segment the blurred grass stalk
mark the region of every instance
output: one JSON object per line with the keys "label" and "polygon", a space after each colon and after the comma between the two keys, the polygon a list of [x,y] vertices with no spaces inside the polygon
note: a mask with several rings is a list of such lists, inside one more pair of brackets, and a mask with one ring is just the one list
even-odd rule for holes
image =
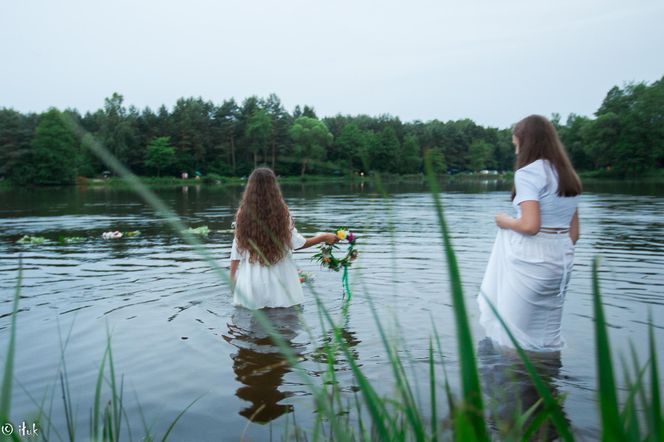
{"label": "blurred grass stalk", "polygon": [[[211,268],[220,280],[230,287],[231,283],[229,272],[221,268],[215,259],[195,236],[190,233],[184,224],[175,213],[132,173],[111,154],[103,145],[90,134],[70,115],[63,113],[61,117],[63,122],[77,137],[88,148],[115,173],[125,179],[128,185],[150,206],[155,210],[156,214],[164,220],[170,228],[184,240]],[[298,363],[298,358],[286,341],[275,329],[265,314],[259,310],[254,310],[253,314],[258,323],[269,335],[294,370],[313,395],[318,409],[322,416],[328,419],[331,427],[335,434],[342,435],[342,429],[337,423],[333,409],[329,407],[324,389],[314,384],[310,376]],[[239,293],[240,298],[245,296]]]}
{"label": "blurred grass stalk", "polygon": [[[90,411],[90,433],[84,440],[99,441],[117,441],[124,440],[121,431],[123,419],[127,420],[123,397],[123,380],[118,384],[113,362],[110,333],[107,329],[107,343],[98,372],[93,405]],[[4,425],[11,422],[11,407],[12,387],[15,382],[14,374],[15,347],[16,343],[18,308],[20,298],[22,278],[22,264],[19,259],[19,273],[17,279],[17,285],[13,301],[11,325],[9,332],[9,343],[5,357],[5,362],[0,399],[0,425],[3,425],[3,431],[0,435],[0,440],[20,441],[17,424],[13,426],[14,431],[7,435]],[[82,437],[77,436],[76,413],[77,408],[72,402],[68,375],[64,359],[67,339],[60,349],[62,364],[58,374],[68,441],[73,441]],[[33,399],[29,392],[25,391],[37,408],[37,414],[34,420],[38,429],[37,437],[43,440],[50,440],[51,430],[60,441],[64,439],[52,423],[51,408],[47,411],[44,406]],[[175,425],[182,416],[200,397],[193,401],[170,423],[161,440],[165,441]],[[109,372],[105,382],[110,389],[110,399],[103,405],[102,393],[107,365]],[[144,425],[144,434],[140,440],[152,441],[151,429]],[[132,439],[131,430],[127,427],[129,439]]]}
{"label": "blurred grass stalk", "polygon": [[[439,196],[438,184],[426,154],[425,166],[443,241],[450,281],[461,374],[461,398],[454,397],[445,371],[443,354],[438,333],[434,328],[433,336],[441,364],[436,364],[431,339],[427,360],[430,401],[427,409],[421,406],[413,391],[413,380],[406,375],[405,365],[414,361],[403,359],[386,333],[375,305],[365,289],[366,295],[392,372],[395,391],[392,395],[381,395],[356,360],[342,332],[342,326],[335,321],[317,293],[313,290],[324,335],[329,334],[332,338],[322,349],[327,366],[321,379],[322,385],[314,384],[312,377],[303,369],[293,351],[260,310],[254,312],[256,319],[271,337],[295,372],[312,393],[317,410],[314,428],[304,432],[294,423],[284,429],[284,439],[309,440],[307,433],[311,432],[311,440],[330,439],[344,441],[367,440],[474,440],[487,441],[499,435],[491,434],[488,416],[484,406],[478,366],[461,284],[461,278]],[[598,403],[601,419],[602,439],[610,441],[637,440],[660,441],[664,435],[664,419],[661,408],[658,371],[652,319],[649,325],[649,362],[643,366],[632,353],[633,375],[625,368],[625,383],[628,393],[621,410],[617,396],[608,336],[599,290],[598,263],[595,259],[592,272],[598,379]],[[552,422],[561,440],[574,440],[572,428],[564,417],[561,407],[527,355],[510,332],[503,320],[499,317],[541,399],[528,410],[521,412],[508,436],[509,440],[529,440],[548,421]],[[95,440],[118,440],[124,411],[122,404],[122,382],[117,385],[109,338],[99,371],[90,423],[90,439]],[[222,282],[229,283],[228,273],[221,268],[194,236],[190,235],[178,217],[102,146],[95,141],[88,146],[110,168],[124,179],[213,269]],[[9,422],[15,351],[16,320],[22,275],[19,271],[0,399],[0,417]],[[352,399],[343,397],[335,373],[335,365],[341,355],[350,368],[359,391]],[[107,362],[110,370],[111,399],[102,410],[101,391]],[[69,415],[71,405],[66,372],[61,378],[65,413]],[[65,124],[82,139],[85,133],[70,117],[65,116]],[[448,405],[447,415],[441,418],[438,396],[441,389]],[[193,403],[171,422],[162,440],[166,439],[176,422]],[[67,417],[70,441],[74,439],[75,423]],[[151,429],[144,423],[145,440],[152,440]],[[644,380],[648,366],[650,370],[650,390]],[[442,377],[437,375],[437,365],[443,368]]]}

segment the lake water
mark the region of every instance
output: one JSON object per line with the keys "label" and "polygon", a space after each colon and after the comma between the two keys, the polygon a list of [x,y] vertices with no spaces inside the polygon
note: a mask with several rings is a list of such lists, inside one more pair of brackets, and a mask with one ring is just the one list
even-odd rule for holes
{"label": "lake water", "polygon": [[[142,200],[127,190],[97,188],[2,190],[0,199],[0,357],[5,355],[20,256],[24,271],[19,315],[12,410],[13,422],[31,422],[42,399],[54,397],[51,414],[57,432],[66,439],[65,420],[58,382],[62,343],[67,340],[64,355],[80,438],[86,439],[98,370],[110,332],[116,373],[123,375],[128,425],[134,437],[144,434],[140,411],[159,438],[171,420],[193,400],[200,397],[173,430],[171,440],[239,440],[243,433],[248,440],[278,439],[288,419],[304,426],[314,421],[313,401],[299,374],[291,371],[248,313],[231,305],[229,291],[204,261],[160,221]],[[280,310],[271,314],[315,383],[325,372],[316,351],[329,337],[321,331],[312,289],[318,294],[335,317],[343,319],[343,333],[358,363],[383,394],[393,391],[391,371],[366,297],[370,295],[391,337],[402,343],[402,355],[410,360],[422,404],[427,405],[426,373],[429,339],[436,325],[445,355],[448,376],[454,390],[458,391],[459,371],[447,270],[431,195],[423,183],[387,185],[384,193],[370,183],[287,186],[283,190],[299,230],[306,235],[347,225],[359,235],[360,258],[351,269],[352,300],[347,315],[342,315],[341,274],[321,270],[310,259],[313,249],[294,254],[299,268],[317,275],[312,287],[304,287],[307,300],[301,310]],[[600,279],[615,357],[627,355],[631,340],[642,360],[646,361],[648,313],[652,314],[660,350],[664,341],[664,192],[653,185],[638,183],[588,183],[580,205],[582,237],[577,246],[574,270],[564,309],[563,330],[568,346],[545,371],[554,392],[564,397],[564,411],[580,439],[598,438],[590,268],[593,257],[601,257]],[[442,200],[459,263],[487,401],[496,413],[510,413],[509,402],[500,401],[500,390],[507,384],[512,395],[527,402],[532,393],[516,376],[504,374],[505,361],[487,348],[477,321],[476,297],[496,231],[492,216],[499,211],[511,213],[508,183],[492,180],[445,185]],[[222,266],[227,268],[232,235],[228,230],[243,189],[191,186],[158,190],[158,195],[191,227],[208,226],[212,232],[202,241]],[[82,243],[21,245],[15,242],[24,235],[39,235],[55,241],[60,235],[86,237]],[[339,360],[336,372],[342,391],[351,399],[355,386],[347,364]],[[140,237],[103,241],[102,232],[140,230]],[[659,352],[659,366],[664,368],[664,351]]]}

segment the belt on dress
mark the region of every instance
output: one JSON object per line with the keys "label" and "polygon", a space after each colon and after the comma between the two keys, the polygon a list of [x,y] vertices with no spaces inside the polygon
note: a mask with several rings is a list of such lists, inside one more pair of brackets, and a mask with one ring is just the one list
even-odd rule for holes
{"label": "belt on dress", "polygon": [[569,228],[558,228],[544,227],[540,227],[540,232],[545,233],[564,234],[569,232]]}

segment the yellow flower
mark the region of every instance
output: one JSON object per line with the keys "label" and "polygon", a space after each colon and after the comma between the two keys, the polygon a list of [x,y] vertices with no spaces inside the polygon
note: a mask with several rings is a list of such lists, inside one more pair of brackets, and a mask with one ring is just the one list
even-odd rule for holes
{"label": "yellow flower", "polygon": [[343,240],[346,239],[348,232],[344,230],[338,230],[336,233],[336,235],[339,240]]}

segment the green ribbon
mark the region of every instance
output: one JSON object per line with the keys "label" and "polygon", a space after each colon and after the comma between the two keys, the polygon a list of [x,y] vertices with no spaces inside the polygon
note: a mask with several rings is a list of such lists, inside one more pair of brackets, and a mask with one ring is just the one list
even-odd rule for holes
{"label": "green ribbon", "polygon": [[343,271],[342,282],[344,290],[344,298],[346,298],[348,302],[349,301],[351,300],[352,294],[349,285],[348,267],[349,266],[345,265],[343,267]]}

